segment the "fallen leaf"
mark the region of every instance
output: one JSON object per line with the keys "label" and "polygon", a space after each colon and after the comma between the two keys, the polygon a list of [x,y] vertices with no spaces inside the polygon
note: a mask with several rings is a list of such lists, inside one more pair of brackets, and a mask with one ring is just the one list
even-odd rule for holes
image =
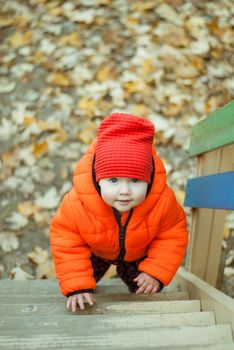
{"label": "fallen leaf", "polygon": [[43,278],[50,279],[54,279],[56,278],[56,274],[54,264],[52,260],[48,260],[39,265],[36,269],[36,278],[41,279],[45,279]]}
{"label": "fallen leaf", "polygon": [[77,136],[78,140],[88,145],[89,144],[90,144],[95,137],[96,136],[97,126],[93,123],[89,123],[87,127],[83,128],[84,129],[80,132],[79,132]]}
{"label": "fallen leaf", "polygon": [[115,69],[109,65],[104,64],[100,69],[99,69],[96,75],[96,79],[100,82],[104,82],[110,80],[115,80],[117,77],[115,71]]}
{"label": "fallen leaf", "polygon": [[70,77],[68,77],[65,73],[59,72],[55,73],[53,73],[50,77],[49,75],[48,82],[51,83],[53,85],[64,87],[70,87],[74,84]]}
{"label": "fallen leaf", "polygon": [[64,45],[69,45],[79,48],[83,45],[82,44],[81,39],[79,33],[75,32],[73,32],[66,35],[64,35],[59,38],[58,37],[58,42]]}
{"label": "fallen leaf", "polygon": [[27,226],[28,224],[28,219],[24,216],[17,212],[13,212],[11,216],[6,218],[5,221],[8,225],[8,227],[12,230],[19,230]]}
{"label": "fallen leaf", "polygon": [[3,251],[7,253],[18,249],[19,245],[19,241],[15,234],[13,233],[7,232],[3,232],[1,233],[0,234],[0,246]]}
{"label": "fallen leaf", "polygon": [[36,246],[33,251],[27,254],[28,257],[34,264],[39,265],[43,263],[48,259],[49,255],[48,251],[39,246]]}
{"label": "fallen leaf", "polygon": [[20,266],[17,266],[12,269],[11,268],[10,274],[10,278],[16,280],[23,280],[34,279],[35,277],[24,271]]}
{"label": "fallen leaf", "polygon": [[17,48],[28,45],[32,42],[32,32],[28,32],[20,33],[22,32],[17,32],[15,33],[9,37],[8,38],[8,42],[11,47],[16,48]]}
{"label": "fallen leaf", "polygon": [[38,210],[38,207],[31,201],[25,201],[23,202],[19,202],[18,205],[18,212],[25,217],[30,217],[34,215]]}
{"label": "fallen leaf", "polygon": [[94,115],[96,111],[97,107],[97,101],[91,98],[84,97],[80,99],[77,105],[77,107],[85,112],[88,118],[92,118]]}
{"label": "fallen leaf", "polygon": [[4,16],[3,12],[0,17],[0,28],[3,28],[11,26],[14,22],[14,21],[13,17],[6,14]]}
{"label": "fallen leaf", "polygon": [[34,143],[33,154],[37,157],[44,155],[48,152],[48,142],[46,141],[41,141],[43,142],[39,142],[35,144]]}
{"label": "fallen leaf", "polygon": [[60,201],[60,197],[58,195],[57,191],[55,187],[51,187],[45,194],[44,196],[36,198],[35,203],[38,207],[48,209],[53,209],[57,207]]}

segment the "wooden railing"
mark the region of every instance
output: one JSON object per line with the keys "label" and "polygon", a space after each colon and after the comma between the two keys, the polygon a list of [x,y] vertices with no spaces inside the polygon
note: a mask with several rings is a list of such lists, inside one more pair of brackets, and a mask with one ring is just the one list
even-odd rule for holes
{"label": "wooden railing", "polygon": [[186,269],[214,286],[217,285],[222,241],[227,210],[234,210],[234,104],[234,100],[220,109],[214,112],[206,118],[195,125],[192,129],[189,153],[191,157],[197,157],[197,177],[188,180],[184,205],[192,208],[192,220],[186,262]]}

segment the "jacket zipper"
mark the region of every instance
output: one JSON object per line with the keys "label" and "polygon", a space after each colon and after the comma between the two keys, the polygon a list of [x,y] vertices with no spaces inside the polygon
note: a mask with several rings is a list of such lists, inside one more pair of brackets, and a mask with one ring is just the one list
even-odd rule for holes
{"label": "jacket zipper", "polygon": [[126,253],[125,244],[125,234],[127,227],[128,224],[132,215],[133,211],[133,209],[131,209],[127,219],[124,226],[121,225],[121,222],[120,217],[116,209],[114,207],[114,212],[119,228],[119,234],[120,252],[118,258],[119,261],[123,261]]}

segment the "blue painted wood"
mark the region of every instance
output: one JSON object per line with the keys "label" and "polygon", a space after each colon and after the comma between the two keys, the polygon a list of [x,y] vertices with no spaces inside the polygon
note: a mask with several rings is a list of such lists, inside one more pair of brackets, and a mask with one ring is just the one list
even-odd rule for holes
{"label": "blue painted wood", "polygon": [[186,193],[184,202],[184,206],[195,208],[206,208],[221,209],[234,210],[234,171],[227,172],[216,174],[200,177],[192,178],[187,181]]}

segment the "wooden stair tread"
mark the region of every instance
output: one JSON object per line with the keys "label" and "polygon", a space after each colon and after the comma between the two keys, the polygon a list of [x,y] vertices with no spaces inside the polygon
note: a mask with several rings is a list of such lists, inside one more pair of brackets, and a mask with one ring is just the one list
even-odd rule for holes
{"label": "wooden stair tread", "polygon": [[[61,294],[57,280],[26,280],[22,281],[5,279],[0,280],[0,296],[9,295],[16,295],[21,294],[30,295],[61,295]],[[120,293],[124,293],[128,292],[127,286],[124,283],[120,278],[112,278],[108,279],[102,279],[97,285],[95,293],[98,294],[102,294],[111,293],[115,294]],[[173,292],[182,291],[177,281],[172,281],[168,286],[164,287],[163,292]]]}
{"label": "wooden stair tread", "polygon": [[126,344],[131,347],[136,346],[144,348],[149,344],[157,346],[196,345],[232,343],[232,335],[230,326],[226,325],[214,325],[216,326],[198,327],[192,327],[172,328],[168,329],[160,328],[145,330],[138,329],[133,335],[133,330],[121,331],[97,331],[91,335],[88,328],[86,331],[82,330],[82,334],[78,334],[72,330],[67,330],[59,334],[52,334],[46,335],[42,334],[38,335],[32,335],[27,332],[24,336],[18,335],[0,336],[0,347],[6,344],[11,347],[16,346],[26,349],[31,349],[36,347],[39,349],[46,346],[50,348],[60,348],[64,346],[79,346],[85,349],[94,346],[105,348],[109,348],[113,346],[122,348]]}
{"label": "wooden stair tread", "polygon": [[[92,306],[87,305],[85,310],[81,310],[77,311],[80,315],[85,314],[117,314],[122,313],[126,314],[163,313],[192,312],[200,311],[200,300],[177,300],[175,301],[157,301],[121,302],[107,303],[109,302],[101,302]],[[0,304],[0,312],[1,316],[26,316],[45,315],[49,315],[53,314],[54,316],[68,314],[70,311],[66,309],[65,302],[55,303],[51,302],[42,304],[34,302],[35,303],[15,304]]]}
{"label": "wooden stair tread", "polygon": [[[165,292],[150,294],[151,295],[145,294],[123,293],[115,294],[116,293],[110,294],[95,294],[94,296],[97,302],[97,303],[102,302],[118,302],[141,301],[161,301],[165,300],[169,301],[176,300],[189,300],[189,296],[188,292],[182,291],[180,292]],[[29,295],[20,294],[16,296],[12,295],[4,296],[0,296],[0,304],[6,304],[13,303],[11,304],[34,303],[52,303],[50,302],[57,303],[66,302],[67,298],[61,295],[37,295],[37,296],[29,294]]]}
{"label": "wooden stair tread", "polygon": [[144,324],[144,328],[156,327],[160,328],[164,327],[199,326],[206,326],[215,324],[214,312],[194,312],[192,313],[166,314],[132,315],[78,315],[70,314],[62,316],[43,316],[19,317],[11,316],[2,318],[0,322],[0,332],[5,331],[11,332],[21,330],[34,331],[35,329],[40,330],[55,330],[62,329],[60,330],[73,329],[85,329],[88,327],[90,331],[97,328],[97,324],[99,330],[104,329],[115,329],[126,328],[126,329],[139,326]]}

